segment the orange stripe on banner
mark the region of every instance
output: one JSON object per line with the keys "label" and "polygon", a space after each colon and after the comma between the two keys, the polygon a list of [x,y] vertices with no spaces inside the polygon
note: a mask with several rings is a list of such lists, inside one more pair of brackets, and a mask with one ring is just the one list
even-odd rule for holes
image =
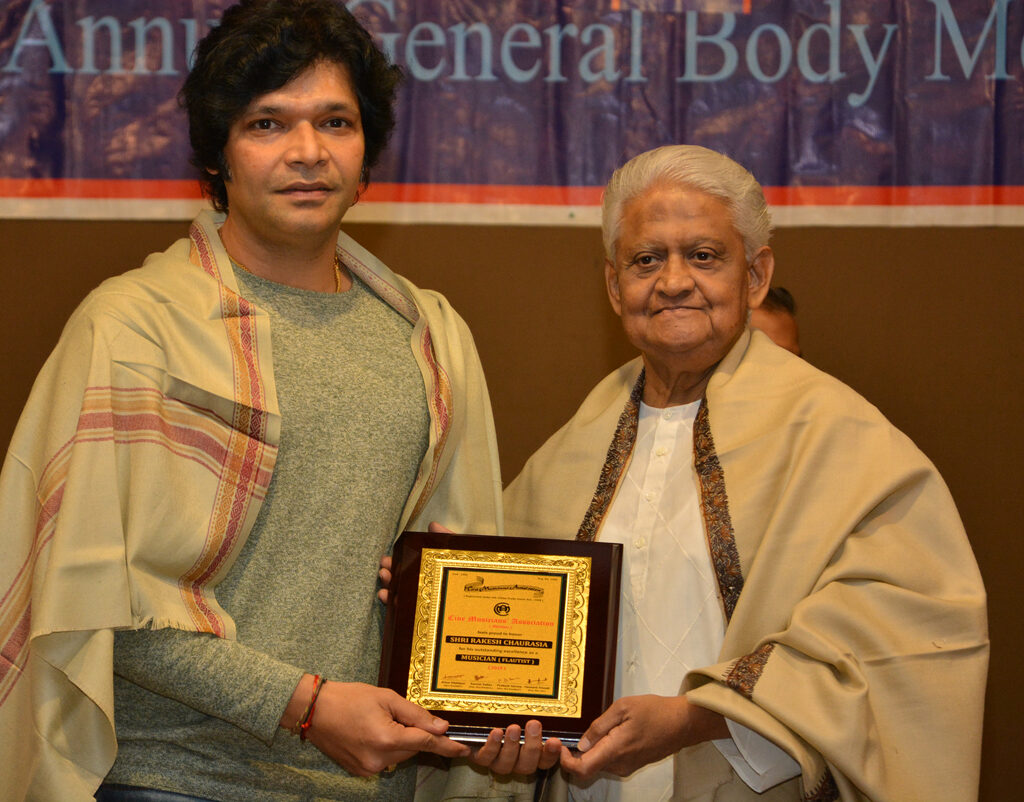
{"label": "orange stripe on banner", "polygon": [[[831,187],[764,187],[769,204],[789,207],[812,206],[979,206],[1024,205],[1024,186],[904,186],[898,187],[835,186]],[[494,204],[556,206],[600,206],[603,187],[373,183],[368,189],[362,200],[379,203]],[[202,198],[198,185],[195,181],[168,180],[20,179],[0,178],[0,197],[71,199],[116,199],[193,200]]]}
{"label": "orange stripe on banner", "polygon": [[600,205],[603,187],[579,187],[496,185],[410,184],[386,183],[372,183],[363,197],[366,202],[508,204],[565,206],[589,206]]}
{"label": "orange stripe on banner", "polygon": [[[765,194],[770,204],[780,206],[850,205],[855,206],[949,205],[958,206],[993,205],[1024,205],[1024,187],[979,186],[886,187],[837,186],[833,187],[765,187]],[[512,204],[564,206],[600,206],[603,187],[552,187],[501,185],[383,184],[372,184],[363,198],[370,202]]]}
{"label": "orange stripe on banner", "polygon": [[79,179],[34,179],[0,178],[0,197],[87,199],[178,199],[187,200],[200,199],[202,195],[197,180]]}
{"label": "orange stripe on banner", "polygon": [[988,186],[876,187],[840,186],[836,187],[765,187],[765,194],[769,204],[776,206],[963,206],[1018,205],[1024,204],[1024,186]]}

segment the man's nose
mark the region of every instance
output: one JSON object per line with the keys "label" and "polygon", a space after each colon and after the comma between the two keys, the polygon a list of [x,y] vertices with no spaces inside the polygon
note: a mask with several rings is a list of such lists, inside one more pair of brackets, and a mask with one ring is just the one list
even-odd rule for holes
{"label": "man's nose", "polygon": [[289,147],[287,153],[287,158],[290,163],[299,163],[307,165],[314,165],[326,159],[326,153],[320,133],[316,131],[313,125],[307,122],[302,122],[294,127],[288,134],[289,140]]}
{"label": "man's nose", "polygon": [[658,276],[658,290],[664,294],[673,296],[688,292],[694,287],[693,269],[682,255],[676,254],[670,254]]}

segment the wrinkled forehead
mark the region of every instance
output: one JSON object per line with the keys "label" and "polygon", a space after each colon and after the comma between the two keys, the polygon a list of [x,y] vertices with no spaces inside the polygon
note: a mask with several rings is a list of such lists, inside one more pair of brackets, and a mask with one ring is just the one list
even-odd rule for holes
{"label": "wrinkled forehead", "polygon": [[616,222],[617,228],[613,244],[613,250],[625,239],[630,239],[637,235],[639,229],[658,224],[676,224],[681,227],[700,224],[713,225],[720,232],[724,230],[742,239],[736,227],[732,210],[727,201],[719,196],[692,185],[679,182],[660,181],[651,185],[623,202]]}

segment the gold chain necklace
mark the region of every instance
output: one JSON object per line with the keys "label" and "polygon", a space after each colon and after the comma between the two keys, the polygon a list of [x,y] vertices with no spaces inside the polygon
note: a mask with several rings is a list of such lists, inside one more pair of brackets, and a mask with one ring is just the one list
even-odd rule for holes
{"label": "gold chain necklace", "polygon": [[[335,293],[340,293],[342,284],[341,263],[339,254],[335,251],[334,261]],[[229,259],[233,264],[251,275],[256,275],[245,265],[233,257],[229,255]]]}

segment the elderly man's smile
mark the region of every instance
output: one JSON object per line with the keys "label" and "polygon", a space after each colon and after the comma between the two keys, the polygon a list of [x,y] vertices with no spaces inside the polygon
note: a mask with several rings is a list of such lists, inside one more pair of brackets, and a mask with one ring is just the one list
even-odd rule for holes
{"label": "elderly man's smile", "polygon": [[666,314],[671,315],[683,315],[703,311],[702,307],[690,306],[669,306],[667,307],[662,307],[652,310],[651,314],[654,315]]}

